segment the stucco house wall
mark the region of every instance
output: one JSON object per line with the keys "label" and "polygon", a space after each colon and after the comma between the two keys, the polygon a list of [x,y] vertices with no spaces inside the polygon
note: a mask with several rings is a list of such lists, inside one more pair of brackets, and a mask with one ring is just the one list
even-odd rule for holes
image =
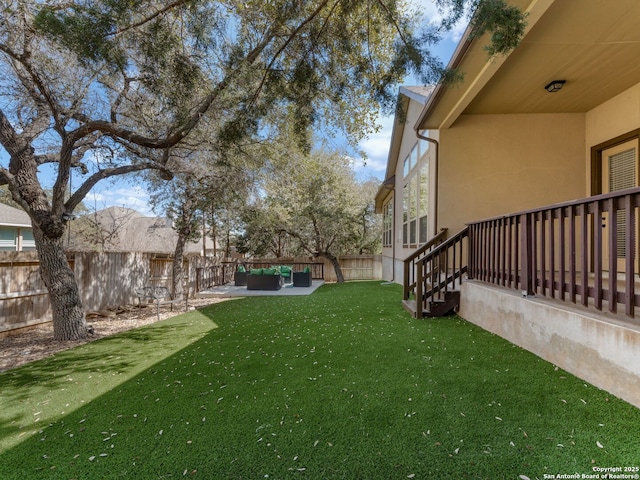
{"label": "stucco house wall", "polygon": [[438,213],[439,227],[448,228],[450,234],[454,234],[463,228],[467,222],[514,212],[586,196],[585,141],[585,116],[581,114],[517,114],[513,115],[462,115],[451,128],[440,131],[440,144],[438,200]]}
{"label": "stucco house wall", "polygon": [[[586,144],[588,149],[595,145],[599,144],[638,128],[640,127],[640,84],[637,84],[586,113]],[[587,161],[589,160],[589,149],[585,154]]]}
{"label": "stucco house wall", "polygon": [[[407,102],[401,114],[396,116],[394,128],[394,143],[391,147],[388,162],[387,178],[395,175],[395,184],[386,190],[383,195],[379,195],[381,199],[380,204],[385,205],[390,201],[394,201],[393,218],[393,233],[392,246],[383,246],[382,255],[382,279],[389,281],[402,282],[403,264],[402,260],[416,249],[403,247],[402,229],[403,223],[403,188],[408,179],[426,163],[429,167],[429,191],[434,193],[436,180],[434,175],[435,161],[435,147],[427,141],[421,141],[421,147],[426,153],[420,156],[417,163],[408,176],[404,178],[404,161],[419,140],[413,127],[424,107],[425,98],[407,91],[408,87],[404,87],[399,96],[399,101]],[[429,231],[431,235],[435,228],[435,206],[434,202],[429,202]]]}

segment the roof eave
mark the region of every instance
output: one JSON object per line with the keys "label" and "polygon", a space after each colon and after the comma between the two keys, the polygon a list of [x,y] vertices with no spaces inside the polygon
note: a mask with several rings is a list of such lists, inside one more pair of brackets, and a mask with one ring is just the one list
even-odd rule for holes
{"label": "roof eave", "polygon": [[[441,112],[435,112],[444,97],[452,90],[444,83],[440,82],[426,104],[414,127],[415,131],[426,130],[436,130],[449,128],[464,111],[465,109],[501,67],[504,63],[518,48],[518,46],[506,54],[492,57],[487,56],[486,60],[479,66],[474,67],[474,71],[464,71],[465,76],[462,86],[452,94],[457,96],[451,107],[447,107]],[[471,48],[481,48],[486,43],[487,35],[480,37],[472,37],[472,27],[468,26],[447,67],[449,69],[455,69],[462,66]],[[528,5],[524,0],[523,7],[527,17],[527,22],[523,36],[523,39],[549,8],[557,0],[529,0]]]}

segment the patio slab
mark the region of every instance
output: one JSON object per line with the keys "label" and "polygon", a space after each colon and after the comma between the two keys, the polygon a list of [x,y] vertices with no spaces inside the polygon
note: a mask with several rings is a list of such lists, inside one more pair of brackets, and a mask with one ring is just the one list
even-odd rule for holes
{"label": "patio slab", "polygon": [[196,296],[199,298],[210,297],[226,298],[233,297],[268,296],[300,296],[309,295],[325,283],[323,280],[313,280],[311,287],[295,287],[291,284],[287,284],[279,290],[247,290],[246,286],[237,286],[230,284],[223,285],[199,292]]}

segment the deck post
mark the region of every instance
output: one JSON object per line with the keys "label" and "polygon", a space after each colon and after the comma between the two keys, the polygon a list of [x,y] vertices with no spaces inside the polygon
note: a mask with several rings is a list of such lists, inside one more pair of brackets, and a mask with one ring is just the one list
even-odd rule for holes
{"label": "deck post", "polygon": [[535,269],[533,248],[535,231],[534,224],[534,215],[529,213],[524,213],[520,215],[520,230],[521,236],[520,240],[521,246],[520,250],[521,258],[521,282],[520,287],[523,296],[531,296],[535,295],[534,285]]}

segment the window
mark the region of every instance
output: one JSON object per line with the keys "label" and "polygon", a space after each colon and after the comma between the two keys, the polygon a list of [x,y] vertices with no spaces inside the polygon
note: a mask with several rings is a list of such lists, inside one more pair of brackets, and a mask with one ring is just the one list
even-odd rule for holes
{"label": "window", "polygon": [[404,159],[403,164],[403,178],[406,178],[417,165],[420,154],[420,144],[416,143],[412,148],[408,156]]}
{"label": "window", "polygon": [[416,166],[418,159],[418,144],[416,143],[412,149],[409,155],[410,163],[410,170],[412,170]]}
{"label": "window", "polygon": [[426,243],[428,239],[428,219],[429,193],[429,164],[427,158],[420,167],[419,176],[419,240],[420,243]]}
{"label": "window", "polygon": [[[609,183],[608,188],[609,192],[618,191],[636,186],[636,152],[635,147],[615,154],[609,157]],[[617,258],[626,258],[626,240],[627,234],[625,217],[626,213],[625,210],[618,210],[617,215]]]}
{"label": "window", "polygon": [[416,237],[417,229],[417,200],[418,202],[417,176],[413,176],[409,183],[409,243],[414,246],[417,242],[417,235]]}
{"label": "window", "polygon": [[409,185],[405,184],[403,188],[403,234],[402,239],[403,245],[408,245],[408,231],[409,209],[410,202],[409,189]]}
{"label": "window", "polygon": [[383,208],[383,247],[391,247],[393,242],[393,200],[390,200]]}
{"label": "window", "polygon": [[402,242],[404,247],[412,247],[428,242],[429,226],[428,220],[429,202],[429,184],[430,180],[429,171],[429,142],[420,140],[414,147],[404,163],[404,171],[409,174],[403,189],[403,219]]}
{"label": "window", "polygon": [[421,158],[428,153],[429,148],[431,143],[425,140],[421,139],[419,141],[419,154]]}
{"label": "window", "polygon": [[11,227],[0,227],[0,251],[17,251],[17,235],[18,233],[17,228]]}
{"label": "window", "polygon": [[22,251],[31,251],[36,250],[35,240],[33,234],[33,230],[28,228],[21,229],[22,241]]}

